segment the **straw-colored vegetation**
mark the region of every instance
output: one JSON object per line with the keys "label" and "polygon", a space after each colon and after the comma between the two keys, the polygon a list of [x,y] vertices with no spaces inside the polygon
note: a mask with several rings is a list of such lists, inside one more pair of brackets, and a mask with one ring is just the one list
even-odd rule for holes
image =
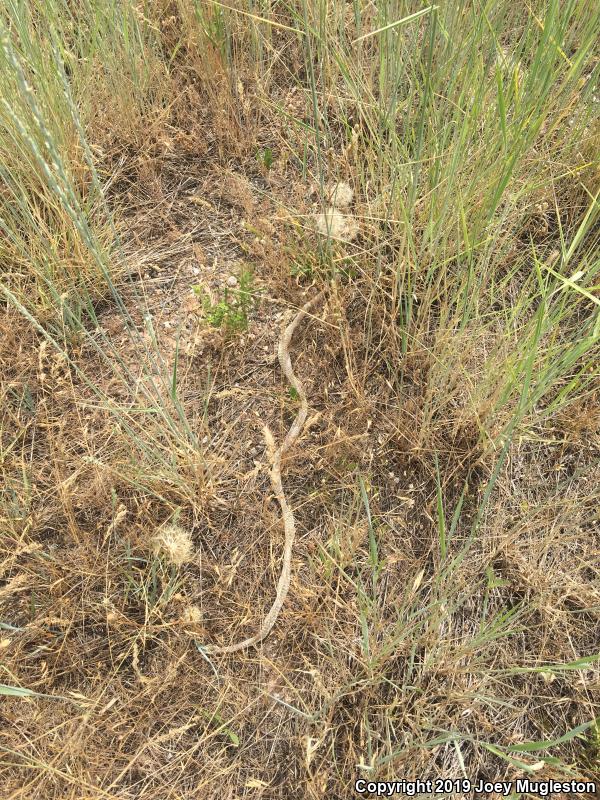
{"label": "straw-colored vegetation", "polygon": [[[600,6],[592,0],[445,0],[431,7],[412,0],[329,2],[322,0],[0,0],[0,793],[3,799],[352,798],[355,779],[597,777],[600,771],[600,381],[600,206]],[[284,549],[281,497],[272,488],[265,426],[278,446],[301,411],[302,429],[280,458],[281,483],[296,529],[285,602],[268,636],[235,653],[220,650],[258,633],[276,596]],[[276,348],[293,312],[324,292],[289,344],[289,356],[307,401],[281,371]]]}

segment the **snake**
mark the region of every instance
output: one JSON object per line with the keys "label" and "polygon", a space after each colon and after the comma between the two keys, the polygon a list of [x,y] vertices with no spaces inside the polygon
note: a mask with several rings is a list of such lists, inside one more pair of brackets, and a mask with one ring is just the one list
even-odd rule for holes
{"label": "snake", "polygon": [[282,565],[277,585],[276,596],[258,631],[250,637],[236,643],[224,646],[209,645],[204,648],[206,652],[213,654],[230,654],[256,646],[269,635],[278,618],[287,596],[291,579],[291,562],[296,532],[295,517],[286,497],[282,482],[281,469],[282,458],[293,446],[303,429],[308,412],[308,401],[302,381],[295,375],[292,364],[289,349],[294,334],[300,323],[321,300],[325,294],[325,289],[307,302],[284,329],[278,344],[278,359],[280,367],[289,384],[295,391],[300,403],[297,413],[281,444],[277,448],[272,434],[267,424],[263,429],[270,465],[269,474],[272,490],[280,507],[284,528],[285,539]]}

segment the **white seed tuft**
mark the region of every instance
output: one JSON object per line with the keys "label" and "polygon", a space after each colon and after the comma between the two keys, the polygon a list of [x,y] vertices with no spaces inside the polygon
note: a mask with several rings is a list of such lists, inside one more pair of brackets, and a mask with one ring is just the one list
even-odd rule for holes
{"label": "white seed tuft", "polygon": [[358,224],[355,218],[349,214],[344,214],[330,206],[324,213],[316,214],[316,224],[318,232],[322,235],[330,238],[336,240],[349,242],[355,239],[358,234]]}
{"label": "white seed tuft", "polygon": [[183,623],[188,624],[197,624],[201,623],[203,616],[201,609],[196,605],[187,605],[183,611],[181,617]]}
{"label": "white seed tuft", "polygon": [[330,186],[328,193],[328,200],[331,205],[339,209],[344,209],[349,207],[352,202],[354,194],[353,190],[347,182],[341,181]]}
{"label": "white seed tuft", "polygon": [[178,525],[170,524],[159,529],[155,534],[152,539],[154,551],[157,555],[163,555],[173,564],[177,566],[181,566],[191,560],[194,552],[193,542],[190,533]]}

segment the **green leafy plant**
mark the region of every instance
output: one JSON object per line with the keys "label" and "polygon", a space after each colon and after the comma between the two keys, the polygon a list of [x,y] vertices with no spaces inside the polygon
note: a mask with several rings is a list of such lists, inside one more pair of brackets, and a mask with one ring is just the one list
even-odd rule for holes
{"label": "green leafy plant", "polygon": [[312,277],[313,273],[313,265],[307,260],[304,261],[300,260],[294,260],[291,265],[290,270],[292,277],[299,278],[308,278]]}
{"label": "green leafy plant", "polygon": [[257,155],[257,159],[259,163],[267,172],[271,170],[274,160],[272,149],[268,147],[260,150]]}
{"label": "green leafy plant", "polygon": [[240,739],[238,735],[228,724],[224,719],[223,716],[216,711],[212,713],[206,710],[201,709],[202,716],[207,719],[207,725],[211,728],[214,735],[218,734],[222,734],[227,737],[232,745],[236,748],[240,746]]}
{"label": "green leafy plant", "polygon": [[211,326],[224,329],[228,333],[239,333],[248,329],[248,316],[256,302],[256,291],[252,271],[245,267],[240,273],[238,286],[233,289],[225,286],[221,298],[215,303],[200,285],[193,286],[194,291],[201,301],[204,313],[208,322]]}

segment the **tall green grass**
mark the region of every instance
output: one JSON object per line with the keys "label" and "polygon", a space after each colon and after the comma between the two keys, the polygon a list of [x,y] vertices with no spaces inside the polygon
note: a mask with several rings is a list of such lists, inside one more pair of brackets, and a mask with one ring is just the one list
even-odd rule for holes
{"label": "tall green grass", "polygon": [[103,144],[100,134],[109,122],[112,135],[125,140],[147,123],[148,110],[160,104],[159,87],[164,91],[164,85],[150,78],[157,70],[147,25],[143,28],[132,5],[110,2],[77,6],[57,0],[41,4],[7,1],[0,20],[2,38],[0,72],[2,99],[0,110],[0,148],[2,168],[2,216],[4,273],[18,291],[25,292],[40,315],[60,312],[80,319],[83,309],[91,313],[93,300],[115,291],[112,284],[120,271],[115,236],[96,169],[95,150]]}

